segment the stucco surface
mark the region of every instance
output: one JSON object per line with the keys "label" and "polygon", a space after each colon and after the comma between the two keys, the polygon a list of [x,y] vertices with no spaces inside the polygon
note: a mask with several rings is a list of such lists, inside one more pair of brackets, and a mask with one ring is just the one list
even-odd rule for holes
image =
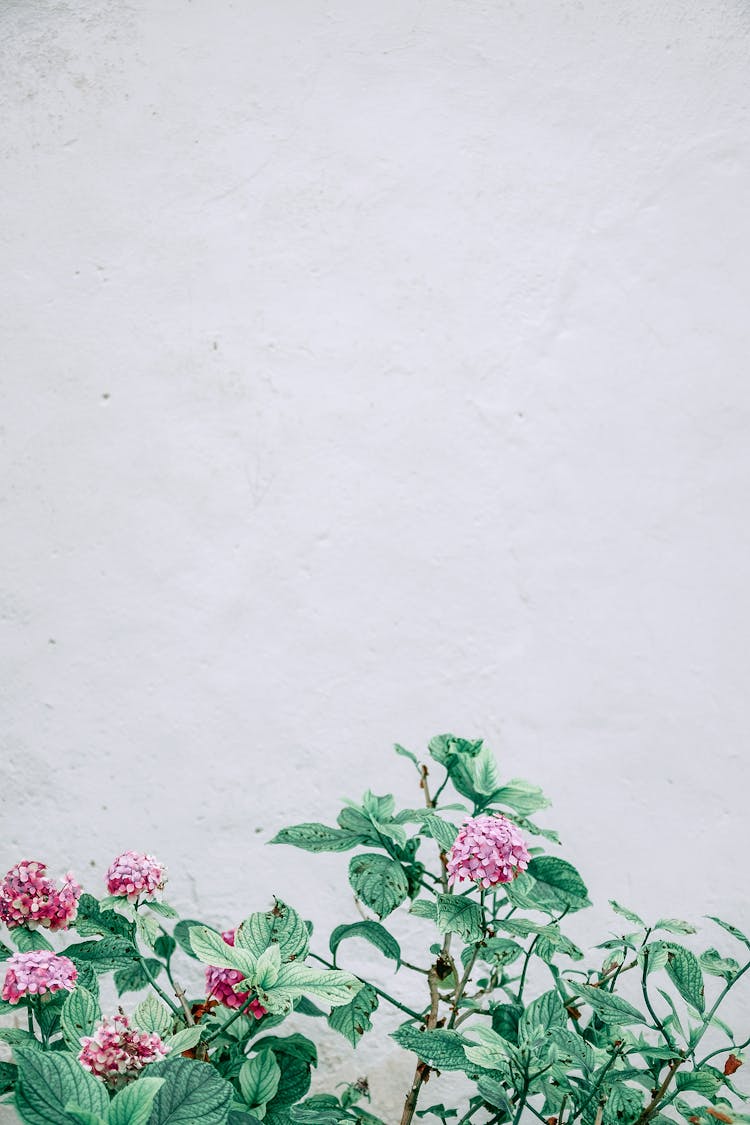
{"label": "stucco surface", "polygon": [[[547,818],[588,880],[596,907],[574,924],[581,941],[602,939],[611,895],[650,915],[720,913],[750,925],[747,879],[750,392],[748,381],[750,239],[748,6],[733,2],[317,2],[217,0],[5,0],[0,17],[2,61],[2,477],[1,865],[35,855],[96,885],[113,853],[131,846],[152,850],[171,865],[171,900],[225,925],[279,893],[315,921],[322,945],[334,923],[357,918],[345,885],[346,857],[312,857],[264,844],[283,823],[335,817],[340,796],[395,789],[405,805],[416,800],[409,766],[389,752],[394,739],[416,748],[443,729],[490,740],[505,774],[541,782],[555,803]],[[379,1110],[392,1121],[411,1065],[381,1038],[353,1053],[331,1036],[324,1054],[336,1081],[369,1074]]]}

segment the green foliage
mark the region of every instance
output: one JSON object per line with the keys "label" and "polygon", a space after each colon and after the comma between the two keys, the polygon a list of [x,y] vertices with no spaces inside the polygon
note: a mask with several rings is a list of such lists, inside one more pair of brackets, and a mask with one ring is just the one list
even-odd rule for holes
{"label": "green foliage", "polygon": [[328,1018],[329,1025],[345,1037],[355,1048],[363,1034],[371,1029],[372,1025],[370,1017],[378,1007],[379,1003],[378,995],[370,985],[365,984],[348,1004],[339,1006],[333,1008]]}
{"label": "green foliage", "polygon": [[214,1069],[201,1062],[180,1058],[154,1063],[148,1068],[148,1077],[165,1079],[163,1085],[156,1091],[149,1125],[194,1125],[199,1122],[203,1125],[225,1125],[229,1108],[234,1097],[232,1086],[218,1075]]}
{"label": "green foliage", "polygon": [[335,928],[329,939],[329,948],[335,960],[339,946],[343,940],[351,938],[361,938],[367,941],[379,950],[387,957],[395,961],[399,966],[401,958],[400,946],[394,937],[379,923],[367,920],[347,925],[342,925]]}
{"label": "green foliage", "polygon": [[356,896],[382,919],[403,903],[409,892],[408,882],[401,864],[395,859],[375,853],[366,853],[353,857],[349,865],[349,882]]}

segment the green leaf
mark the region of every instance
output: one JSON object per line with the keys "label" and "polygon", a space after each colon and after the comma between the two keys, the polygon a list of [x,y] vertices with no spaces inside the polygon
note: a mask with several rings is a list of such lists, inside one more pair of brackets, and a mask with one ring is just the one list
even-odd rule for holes
{"label": "green leaf", "polygon": [[538,901],[554,911],[564,910],[577,911],[590,905],[587,888],[580,875],[572,864],[557,857],[544,855],[533,858],[526,869],[536,882],[533,892]]}
{"label": "green leaf", "polygon": [[679,919],[671,918],[667,918],[657,921],[653,928],[655,930],[664,930],[670,933],[685,935],[697,933],[696,927],[690,923]]}
{"label": "green leaf", "polygon": [[70,1050],[77,1053],[81,1048],[80,1037],[91,1035],[102,1016],[101,1010],[98,1000],[86,989],[78,985],[73,992],[67,995],[63,1004],[60,1017],[62,1030],[67,1044]]}
{"label": "green leaf", "polygon": [[290,962],[281,966],[278,978],[272,988],[259,990],[261,1003],[272,1012],[281,1012],[289,1010],[294,1000],[303,995],[311,995],[336,1005],[347,1004],[362,987],[362,982],[350,974],[340,970],[319,971],[298,962]]}
{"label": "green leaf", "polygon": [[197,1045],[201,1038],[202,1031],[200,1026],[190,1026],[182,1029],[170,1036],[164,1039],[165,1044],[171,1056],[175,1056],[192,1049]]}
{"label": "green leaf", "polygon": [[723,920],[716,916],[706,916],[713,921],[730,934],[749,948],[750,948],[750,939],[741,931],[733,925]]}
{"label": "green leaf", "polygon": [[178,918],[178,912],[171,906],[165,902],[161,901],[151,900],[147,904],[149,910],[162,917],[169,919],[173,919]]}
{"label": "green leaf", "polygon": [[480,905],[467,897],[447,894],[439,894],[436,901],[437,909],[437,926],[441,933],[456,932],[465,942],[478,942],[482,940],[484,933],[482,911]]}
{"label": "green leaf", "polygon": [[685,1000],[701,1013],[705,1010],[705,1000],[702,974],[698,960],[692,952],[679,945],[670,944],[668,960],[666,967],[667,972],[675,986]]}
{"label": "green leaf", "polygon": [[232,947],[215,931],[201,925],[190,928],[190,939],[191,947],[196,957],[203,963],[220,967],[237,969],[246,976],[251,977],[255,974],[256,960],[248,951],[237,946]]}
{"label": "green leaf", "polygon": [[701,967],[703,971],[722,978],[729,981],[740,968],[739,964],[734,958],[724,958],[716,949],[712,948],[707,950],[700,956],[699,961]]}
{"label": "green leaf", "polygon": [[64,951],[65,955],[76,963],[86,963],[91,965],[97,973],[109,972],[115,969],[130,967],[139,960],[139,953],[130,940],[121,936],[112,934],[103,937],[99,940],[90,940],[68,946]]}
{"label": "green leaf", "polygon": [[608,1025],[613,1025],[625,1026],[638,1023],[647,1024],[648,1020],[641,1012],[626,1001],[610,993],[596,987],[584,984],[580,984],[576,986],[579,992],[601,1020]]}
{"label": "green leaf", "polygon": [[158,1034],[162,1039],[171,1032],[173,1022],[173,1015],[155,996],[150,994],[147,998],[138,1005],[133,1014],[133,1021],[138,1030]]}
{"label": "green leaf", "polygon": [[265,1108],[266,1104],[272,1100],[278,1089],[281,1077],[281,1070],[271,1049],[265,1049],[244,1062],[239,1073],[239,1082],[242,1096],[249,1108]]}
{"label": "green leaf", "polygon": [[409,913],[415,916],[429,919],[434,922],[437,917],[437,909],[435,903],[430,900],[422,899],[418,899],[412,902]]}
{"label": "green leaf", "polygon": [[541,789],[522,779],[513,779],[504,786],[495,790],[492,794],[491,803],[506,806],[523,816],[528,816],[549,806],[550,802],[544,795]]}
{"label": "green leaf", "polygon": [[387,856],[374,853],[365,853],[352,858],[349,865],[349,881],[357,897],[381,918],[389,914],[405,900],[408,894],[408,883],[401,864]]}
{"label": "green leaf", "polygon": [[455,841],[458,831],[457,826],[433,812],[426,812],[422,822],[424,828],[437,843],[442,852],[448,852]]}
{"label": "green leaf", "polygon": [[518,1031],[520,1040],[527,1042],[533,1038],[537,1029],[546,1032],[555,1027],[565,1027],[567,1020],[567,1015],[557,991],[552,990],[543,994],[530,1003],[521,1016]]}
{"label": "green leaf", "polygon": [[370,1017],[377,1008],[379,1002],[378,995],[367,983],[360,990],[348,1004],[333,1007],[327,1021],[330,1027],[344,1036],[355,1048],[363,1034],[372,1028]]}
{"label": "green leaf", "polygon": [[413,762],[418,771],[420,770],[418,759],[416,755],[401,745],[397,743],[394,746],[395,753],[406,758],[407,758]]}
{"label": "green leaf", "polygon": [[[520,957],[524,951],[520,945],[510,939],[494,937],[483,942],[478,954],[479,960],[497,967],[512,963]],[[461,957],[465,967],[473,955],[473,950],[467,946],[462,950]]]}
{"label": "green leaf", "polygon": [[135,918],[137,932],[141,939],[147,947],[153,950],[161,935],[161,929],[159,924],[154,917],[139,912]]}
{"label": "green leaf", "polygon": [[69,1102],[64,1108],[67,1116],[78,1124],[76,1125],[107,1125],[107,1121],[98,1114],[83,1110],[73,1102]]}
{"label": "green leaf", "polygon": [[17,1067],[13,1064],[6,1062],[0,1062],[0,1094],[6,1093],[14,1088],[17,1076]]}
{"label": "green leaf", "polygon": [[75,925],[77,931],[82,937],[98,935],[109,936],[118,936],[132,942],[134,931],[134,924],[114,909],[102,909],[99,903],[93,896],[83,893],[80,898],[78,905],[78,912]]}
{"label": "green leaf", "polygon": [[491,1029],[482,1025],[472,1025],[467,1032],[467,1041],[465,1047],[465,1053],[468,1060],[477,1066],[487,1069],[502,1069],[506,1066],[509,1055],[512,1056],[516,1049],[510,1041]]}
{"label": "green leaf", "polygon": [[338,948],[342,941],[351,938],[362,938],[374,946],[387,957],[393,960],[399,965],[401,956],[400,946],[396,940],[381,924],[368,920],[336,927],[329,938],[329,948],[335,961]]}
{"label": "green leaf", "polygon": [[114,1098],[109,1108],[108,1125],[148,1125],[151,1117],[152,1109],[156,1095],[164,1082],[163,1078],[147,1077],[143,1077],[123,1088]]}
{"label": "green leaf", "polygon": [[609,900],[609,904],[616,913],[635,925],[644,928],[645,924],[638,914],[621,905],[614,900]]}
{"label": "green leaf", "polygon": [[254,957],[258,957],[271,945],[278,945],[282,961],[302,960],[306,957],[309,947],[309,933],[304,921],[297,912],[280,900],[276,900],[274,906],[270,911],[255,913],[242,922],[235,933],[235,947],[248,951]]}
{"label": "green leaf", "polygon": [[135,962],[127,968],[118,969],[114,973],[114,981],[119,996],[129,992],[136,992],[147,988],[150,984],[149,972],[155,980],[164,967],[159,960],[152,958],[144,958],[144,962]]}
{"label": "green leaf", "polygon": [[15,1049],[14,1053],[18,1067],[19,1083],[16,1094],[18,1110],[27,1125],[67,1125],[76,1119],[62,1108],[72,1102],[82,1111],[106,1117],[109,1100],[104,1086],[82,1067],[74,1055],[63,1051],[46,1052],[24,1047]]}
{"label": "green leaf", "polygon": [[638,953],[637,958],[638,962],[643,966],[645,966],[647,975],[666,967],[669,955],[669,948],[664,942],[658,941],[649,944],[641,948]]}
{"label": "green leaf", "polygon": [[265,1036],[253,1045],[257,1049],[271,1048],[278,1059],[288,1057],[301,1061],[307,1066],[317,1066],[318,1058],[317,1049],[313,1041],[300,1033],[294,1033],[287,1036],[275,1036],[271,1035]]}
{"label": "green leaf", "polygon": [[254,982],[258,988],[267,990],[273,987],[278,979],[282,964],[280,948],[278,944],[269,946],[258,956],[254,977]]}
{"label": "green leaf", "polygon": [[491,1014],[493,1031],[512,1044],[517,1044],[520,1018],[523,1013],[523,1009],[517,1005],[507,1004],[492,1005]]}
{"label": "green leaf", "polygon": [[419,1058],[430,1066],[442,1071],[466,1071],[467,1063],[464,1048],[466,1041],[458,1032],[443,1029],[421,1031],[412,1023],[405,1023],[390,1035],[401,1047],[415,1053]]}
{"label": "green leaf", "polygon": [[220,1077],[214,1068],[208,1064],[183,1058],[176,1058],[153,1063],[148,1069],[148,1076],[166,1080],[155,1096],[149,1125],[208,1125],[225,1125],[234,1094],[232,1086]]}
{"label": "green leaf", "polygon": [[330,827],[320,823],[305,823],[281,829],[269,843],[274,844],[287,844],[313,853],[328,852],[339,852],[349,850],[358,843],[357,837],[348,831]]}
{"label": "green leaf", "polygon": [[681,1091],[690,1090],[695,1091],[707,1098],[713,1098],[723,1081],[723,1075],[714,1068],[704,1067],[699,1069],[690,1071],[678,1071],[676,1075],[676,1087]]}
{"label": "green leaf", "polygon": [[19,1046],[26,1046],[33,1049],[43,1049],[39,1040],[28,1030],[15,1027],[0,1027],[0,1042],[4,1042],[14,1047]]}
{"label": "green leaf", "polygon": [[182,950],[189,956],[197,960],[198,959],[192,948],[190,940],[190,932],[193,928],[203,926],[198,920],[187,919],[179,922],[175,927],[173,933],[174,938]]}
{"label": "green leaf", "polygon": [[39,950],[52,950],[53,946],[40,930],[28,930],[22,927],[20,927],[11,932],[11,938],[20,952],[29,952]]}

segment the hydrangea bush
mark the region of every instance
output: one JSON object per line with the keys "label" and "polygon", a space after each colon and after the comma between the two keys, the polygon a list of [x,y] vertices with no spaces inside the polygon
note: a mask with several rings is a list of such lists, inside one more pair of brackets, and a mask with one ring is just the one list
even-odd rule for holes
{"label": "hydrangea bush", "polygon": [[[692,924],[668,917],[648,922],[613,900],[613,931],[588,957],[565,932],[565,919],[590,905],[585,883],[575,868],[558,854],[558,837],[532,819],[549,804],[539,789],[521,780],[503,781],[484,742],[443,735],[430,741],[427,761],[400,746],[395,749],[412,764],[416,802],[399,810],[393,797],[366,793],[361,803],[347,802],[334,826],[309,821],[282,830],[273,842],[315,852],[351,852],[347,874],[360,916],[332,928],[325,953],[310,924],[281,899],[224,931],[178,916],[164,899],[167,870],[156,857],[131,851],[115,858],[108,871],[104,898],[85,894],[69,872],[59,887],[40,861],[17,862],[0,885],[0,913],[9,944],[0,944],[1,1034],[11,1057],[0,1065],[0,1093],[30,1125],[258,1125],[408,1125],[416,1119],[453,1125],[654,1125],[750,1122],[735,1075],[750,1037],[735,1033],[719,1015],[721,1004],[750,967],[750,938],[728,922],[712,917],[716,944],[704,949]],[[372,1111],[368,1081],[361,1079],[333,1092],[310,1095],[311,1069],[317,1065],[316,1030],[324,1022],[354,1046],[375,1032],[381,1002],[406,1017],[391,1038],[415,1060],[399,1120],[386,1123]],[[416,984],[388,993],[361,973],[341,970],[338,958],[359,948],[354,938],[366,941]],[[404,952],[390,922],[399,909],[421,919],[425,947]],[[183,987],[191,963],[201,962],[202,990]],[[101,977],[111,978],[120,1001],[100,1001]]]}

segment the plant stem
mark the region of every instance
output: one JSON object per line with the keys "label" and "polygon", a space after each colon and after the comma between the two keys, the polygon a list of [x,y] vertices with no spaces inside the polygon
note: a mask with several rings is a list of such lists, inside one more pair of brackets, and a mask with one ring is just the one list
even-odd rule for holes
{"label": "plant stem", "polygon": [[254,997],[252,995],[248,1000],[227,1019],[224,1023],[205,1040],[206,1047],[223,1033],[242,1015],[248,1010],[253,1001]]}
{"label": "plant stem", "polygon": [[[400,1010],[412,1018],[421,1021],[422,1015],[412,1010],[378,987],[368,982],[362,982],[368,984],[370,988],[393,1006]],[[333,963],[312,952],[308,955],[314,960],[330,969],[335,969]]]}
{"label": "plant stem", "polygon": [[139,960],[144,973],[155,991],[175,1015],[179,1017],[182,1013],[181,1009],[159,985],[147,966],[146,959],[139,954]]}
{"label": "plant stem", "polygon": [[526,953],[520,978],[517,998],[517,1002],[521,1004],[523,991],[531,957],[541,935],[537,934],[531,943]]}
{"label": "plant stem", "polygon": [[740,1044],[733,1044],[719,1048],[711,1052],[701,1060],[695,1064],[696,1069],[702,1067],[706,1062],[720,1054],[729,1053],[743,1050],[750,1045],[750,1037]]}
{"label": "plant stem", "polygon": [[655,1011],[652,1004],[648,991],[647,977],[648,975],[648,948],[644,949],[641,983],[644,1000],[657,1029],[662,1035],[670,1049],[678,1053],[678,1049],[671,1035],[666,1029],[663,1023]]}
{"label": "plant stem", "polygon": [[661,1102],[675,1073],[685,1060],[681,1056],[672,1060],[668,1069],[667,1074],[659,1087],[653,1095],[651,1100],[637,1119],[635,1125],[643,1125],[653,1114]]}

